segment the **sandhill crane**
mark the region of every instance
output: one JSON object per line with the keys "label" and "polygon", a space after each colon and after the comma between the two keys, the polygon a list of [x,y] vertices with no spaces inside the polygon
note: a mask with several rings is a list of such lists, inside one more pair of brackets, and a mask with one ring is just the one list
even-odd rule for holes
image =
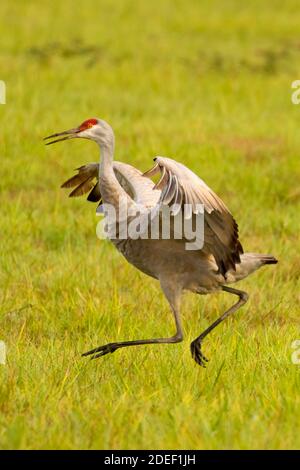
{"label": "sandhill crane", "polygon": [[[95,141],[100,147],[100,163],[92,163],[79,168],[78,173],[61,186],[66,187],[75,187],[70,196],[81,195],[91,190],[88,199],[110,204],[118,210],[120,201],[126,201],[130,208],[141,203],[147,212],[156,207],[170,206],[175,203],[182,208],[186,204],[192,207],[190,217],[195,217],[195,205],[199,203],[204,205],[204,243],[201,249],[194,251],[185,250],[185,239],[124,239],[112,238],[112,242],[127,260],[141,271],[158,280],[173,313],[177,332],[172,337],[135,340],[109,343],[86,352],[83,356],[100,357],[124,347],[147,344],[181,342],[183,338],[180,316],[180,302],[183,290],[187,290],[200,294],[206,294],[217,291],[224,291],[237,296],[239,300],[224,313],[194,340],[190,345],[192,356],[197,363],[204,367],[207,359],[203,354],[201,348],[202,341],[216,326],[246,303],[248,296],[246,292],[233,288],[228,285],[243,279],[262,266],[268,264],[276,264],[277,260],[273,256],[253,253],[244,253],[238,238],[238,226],[225,204],[197,175],[180,163],[165,157],[156,157],[154,168],[143,174],[129,164],[113,161],[115,140],[113,131],[109,124],[100,119],[93,118],[85,121],[78,127],[46,137],[48,145],[57,142],[77,138],[83,138]],[[155,186],[150,178],[157,173],[161,173],[161,180]]]}

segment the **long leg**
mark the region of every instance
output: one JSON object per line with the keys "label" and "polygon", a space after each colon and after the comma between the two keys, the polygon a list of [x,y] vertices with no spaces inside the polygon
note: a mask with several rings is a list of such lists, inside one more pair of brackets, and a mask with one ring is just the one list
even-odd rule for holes
{"label": "long leg", "polygon": [[176,331],[175,335],[167,338],[157,338],[147,339],[128,341],[116,342],[107,344],[93,349],[81,355],[84,356],[92,355],[92,360],[97,358],[113,352],[120,348],[148,344],[156,344],[175,343],[179,342],[183,340],[183,336],[179,313],[180,305],[181,289],[176,288],[169,282],[165,280],[160,280],[161,286],[164,293],[171,307],[174,316],[176,327]]}
{"label": "long leg", "polygon": [[239,290],[226,286],[222,286],[222,290],[233,294],[238,296],[239,300],[230,308],[215,321],[204,331],[190,344],[192,356],[197,363],[202,366],[206,368],[205,364],[208,360],[203,354],[201,350],[201,345],[204,338],[218,325],[230,315],[239,309],[243,305],[247,302],[248,298],[248,294],[246,292]]}

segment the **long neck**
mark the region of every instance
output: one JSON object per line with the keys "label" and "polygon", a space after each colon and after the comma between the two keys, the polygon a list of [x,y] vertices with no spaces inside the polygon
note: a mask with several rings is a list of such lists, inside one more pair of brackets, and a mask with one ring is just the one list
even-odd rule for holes
{"label": "long neck", "polygon": [[113,169],[114,144],[114,143],[113,139],[111,142],[103,144],[101,142],[100,147],[100,176],[105,177],[103,178],[108,177],[114,174]]}
{"label": "long neck", "polygon": [[115,175],[113,167],[114,141],[113,138],[109,143],[100,143],[100,156],[99,175],[100,189],[102,197],[103,202],[112,204],[116,209],[119,205],[120,198],[124,197],[124,190],[120,185]]}

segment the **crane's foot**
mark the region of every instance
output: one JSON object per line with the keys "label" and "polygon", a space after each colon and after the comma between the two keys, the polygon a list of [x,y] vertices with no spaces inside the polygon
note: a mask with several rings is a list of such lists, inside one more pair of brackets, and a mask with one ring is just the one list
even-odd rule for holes
{"label": "crane's foot", "polygon": [[92,356],[91,359],[96,359],[107,354],[112,353],[118,349],[118,347],[116,343],[108,343],[108,344],[101,346],[86,352],[81,355],[84,356]]}
{"label": "crane's foot", "polygon": [[205,368],[206,366],[206,362],[210,361],[203,355],[203,354],[201,350],[201,340],[197,339],[198,340],[193,341],[190,346],[192,356],[196,363]]}

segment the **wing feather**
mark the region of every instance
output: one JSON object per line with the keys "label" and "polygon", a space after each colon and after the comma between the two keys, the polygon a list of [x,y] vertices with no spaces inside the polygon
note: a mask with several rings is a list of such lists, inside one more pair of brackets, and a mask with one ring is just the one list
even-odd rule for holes
{"label": "wing feather", "polygon": [[238,226],[235,220],[226,206],[220,198],[195,174],[185,166],[171,159],[164,157],[157,157],[155,160],[155,167],[144,174],[144,176],[151,176],[157,173],[159,167],[162,176],[157,186],[161,189],[161,194],[159,203],[171,205],[176,203],[183,211],[183,206],[186,205],[184,209],[185,218],[189,218],[193,216],[197,213],[197,205],[204,205],[204,245],[202,249],[205,253],[213,255],[220,271],[224,275],[230,269],[235,269],[235,264],[240,262],[240,254],[244,252],[242,246],[238,239]]}
{"label": "wing feather", "polygon": [[[120,162],[115,161],[113,164],[115,174],[121,186],[134,201],[147,207],[151,207],[157,204],[161,193],[159,190],[155,190],[155,185],[151,180],[144,178],[142,172],[130,165]],[[101,202],[101,190],[99,182],[99,163],[90,163],[75,169],[79,172],[70,178],[60,186],[63,188],[76,188],[70,193],[69,197],[81,196],[90,191],[87,200],[94,202]],[[160,172],[159,166],[157,164],[156,172]],[[151,172],[151,176],[156,173]]]}

